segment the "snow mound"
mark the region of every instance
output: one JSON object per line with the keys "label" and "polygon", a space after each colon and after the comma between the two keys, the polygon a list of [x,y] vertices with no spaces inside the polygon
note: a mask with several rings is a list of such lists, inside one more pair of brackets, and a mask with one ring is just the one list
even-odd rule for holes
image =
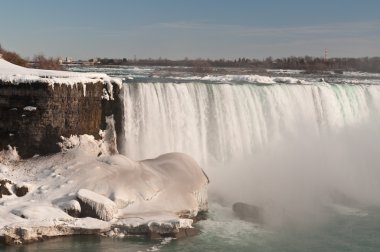
{"label": "snow mound", "polygon": [[84,215],[88,214],[88,217],[93,217],[98,218],[105,221],[109,221],[113,219],[113,217],[117,212],[117,207],[115,203],[106,197],[86,189],[80,189],[77,194],[78,199],[82,209],[81,214]]}
{"label": "snow mound", "polygon": [[102,142],[98,140],[96,140],[94,136],[85,134],[86,135],[79,135],[81,136],[73,135],[69,136],[71,137],[66,138],[62,136],[61,135],[62,142],[58,143],[58,144],[63,152],[71,152],[77,155],[85,155],[83,154],[92,155],[97,155],[101,152],[102,148]]}
{"label": "snow mound", "polygon": [[27,205],[17,208],[16,208],[11,211],[13,214],[25,219],[32,220],[68,220],[72,219],[72,218],[60,209],[47,204],[37,205],[32,204],[34,205]]}

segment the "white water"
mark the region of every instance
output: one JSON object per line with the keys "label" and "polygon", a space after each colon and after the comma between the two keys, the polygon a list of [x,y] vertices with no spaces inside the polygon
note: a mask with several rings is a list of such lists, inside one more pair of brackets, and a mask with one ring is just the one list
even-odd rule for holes
{"label": "white water", "polygon": [[203,165],[214,161],[223,162],[250,155],[268,143],[297,135],[301,130],[308,129],[308,133],[319,135],[331,131],[336,131],[346,126],[365,122],[380,112],[380,86],[374,85],[358,85],[317,83],[310,85],[292,85],[286,84],[260,85],[246,84],[242,85],[193,83],[177,84],[173,83],[138,83],[125,85],[124,93],[125,135],[126,139],[125,154],[134,159],[142,159],[155,157],[163,153],[176,151],[186,153],[190,155]]}

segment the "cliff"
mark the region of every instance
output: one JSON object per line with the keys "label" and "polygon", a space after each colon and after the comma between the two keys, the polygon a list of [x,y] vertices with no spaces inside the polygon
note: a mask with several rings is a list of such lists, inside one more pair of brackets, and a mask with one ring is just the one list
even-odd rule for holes
{"label": "cliff", "polygon": [[121,105],[119,95],[121,86],[119,82],[112,79],[105,75],[88,74],[57,71],[27,69],[13,65],[0,59],[0,150],[9,146],[16,147],[22,158],[27,158],[37,154],[43,155],[60,151],[59,144],[62,135],[66,137],[76,134],[89,134],[99,138],[99,130],[106,128],[105,120],[106,116],[114,115],[116,131],[120,134],[122,127]]}

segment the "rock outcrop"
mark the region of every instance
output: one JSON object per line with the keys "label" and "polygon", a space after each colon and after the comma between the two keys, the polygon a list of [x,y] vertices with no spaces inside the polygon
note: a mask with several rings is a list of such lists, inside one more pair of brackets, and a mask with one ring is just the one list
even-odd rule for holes
{"label": "rock outcrop", "polygon": [[84,84],[80,83],[73,85],[58,84],[50,85],[38,82],[13,84],[0,81],[0,150],[5,148],[9,145],[17,148],[19,155],[23,158],[27,158],[37,154],[43,155],[58,152],[60,149],[57,143],[61,141],[61,136],[69,137],[71,135],[89,134],[99,138],[99,130],[106,128],[106,117],[113,114],[115,119],[115,128],[120,134],[122,127],[122,120],[120,98],[119,99],[120,88],[115,83],[111,89],[113,99],[104,99],[104,94],[107,90],[104,84],[100,82]]}

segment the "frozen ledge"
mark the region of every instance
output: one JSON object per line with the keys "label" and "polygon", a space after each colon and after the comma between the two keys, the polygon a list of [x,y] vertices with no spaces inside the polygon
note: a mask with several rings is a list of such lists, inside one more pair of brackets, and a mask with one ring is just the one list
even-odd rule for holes
{"label": "frozen ledge", "polygon": [[100,82],[106,85],[117,84],[121,88],[122,84],[122,80],[119,78],[114,78],[102,73],[85,73],[65,71],[44,70],[38,69],[32,69],[19,66],[6,61],[0,57],[0,81],[6,83],[18,84],[23,83],[33,83],[37,82],[41,83],[45,83],[52,86],[55,84],[66,85],[75,85],[80,83],[84,84],[95,83]]}
{"label": "frozen ledge", "polygon": [[163,214],[142,217],[138,217],[120,220],[114,223],[107,222],[92,218],[87,218],[67,220],[47,220],[13,224],[3,228],[2,234],[5,244],[10,245],[18,245],[31,243],[45,240],[51,238],[63,236],[82,235],[100,235],[110,237],[115,237],[122,238],[130,236],[145,235],[152,239],[160,239],[166,237],[179,238],[197,235],[200,231],[192,227],[193,220],[189,219],[181,219],[174,215],[162,213]]}

